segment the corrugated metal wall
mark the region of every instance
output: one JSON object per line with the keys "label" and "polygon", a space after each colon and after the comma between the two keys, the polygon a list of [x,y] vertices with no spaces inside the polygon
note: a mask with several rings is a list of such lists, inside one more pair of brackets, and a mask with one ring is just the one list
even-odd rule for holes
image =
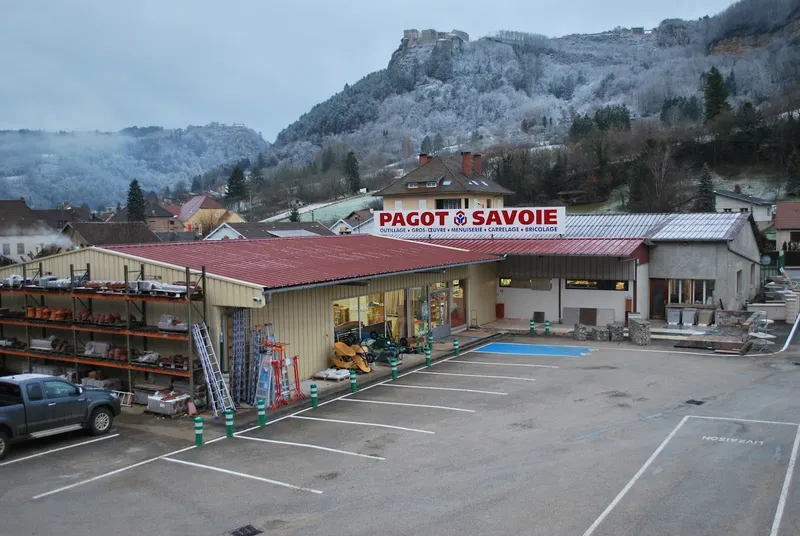
{"label": "corrugated metal wall", "polygon": [[[386,277],[372,280],[367,286],[349,286],[341,285],[278,293],[272,295],[270,304],[261,309],[253,310],[251,315],[253,326],[272,322],[278,340],[289,344],[288,351],[289,355],[300,355],[300,378],[306,378],[330,365],[329,357],[332,350],[333,338],[333,304],[335,300],[422,286],[444,281],[468,278],[469,272],[468,266],[447,270],[443,273],[425,273]],[[472,281],[468,281],[468,288],[472,285]]]}
{"label": "corrugated metal wall", "polygon": [[633,261],[620,261],[615,258],[603,257],[551,256],[510,256],[498,264],[497,269],[498,277],[505,278],[582,278],[604,280],[635,280],[635,265]]}

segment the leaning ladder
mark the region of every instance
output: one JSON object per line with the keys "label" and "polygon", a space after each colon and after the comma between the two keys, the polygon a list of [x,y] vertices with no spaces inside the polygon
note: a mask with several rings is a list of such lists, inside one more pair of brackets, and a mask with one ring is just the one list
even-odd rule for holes
{"label": "leaning ladder", "polygon": [[216,419],[220,411],[224,412],[229,409],[236,410],[221,370],[220,365],[210,338],[206,324],[204,323],[196,323],[192,325],[192,332],[206,378],[208,386],[208,397]]}

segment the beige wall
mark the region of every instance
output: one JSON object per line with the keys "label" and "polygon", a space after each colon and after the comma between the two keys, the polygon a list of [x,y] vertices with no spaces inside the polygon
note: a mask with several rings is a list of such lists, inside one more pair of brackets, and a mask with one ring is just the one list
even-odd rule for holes
{"label": "beige wall", "polygon": [[172,217],[169,218],[165,217],[149,217],[147,220],[147,224],[151,231],[158,233],[175,232],[180,232],[185,230],[184,224],[176,218]]}
{"label": "beige wall", "polygon": [[[431,192],[426,195],[423,187],[418,195],[394,196],[385,196],[383,203],[383,210],[416,210],[420,209],[420,201],[425,200],[427,209],[436,209],[436,199],[461,199],[462,209],[464,205],[462,199],[469,198],[469,209],[482,208],[477,205],[480,203],[484,209],[487,205],[487,201],[491,201],[491,208],[498,208],[504,206],[502,196],[491,196],[471,194],[438,194]],[[397,208],[396,202],[401,202],[401,208]]]}
{"label": "beige wall", "polygon": [[190,224],[193,231],[206,233],[210,232],[223,223],[241,223],[245,220],[234,211],[227,211],[224,209],[200,209],[185,223],[187,230]]}
{"label": "beige wall", "polygon": [[422,286],[457,279],[467,279],[467,322],[469,323],[472,310],[477,310],[479,324],[495,321],[495,263],[449,269],[442,273],[422,273],[373,279],[367,286],[348,286],[340,285],[272,294],[270,304],[251,312],[251,321],[253,325],[272,323],[278,340],[289,344],[288,354],[300,356],[300,378],[308,378],[313,374],[330,366],[329,358],[333,342],[333,304],[335,300]]}

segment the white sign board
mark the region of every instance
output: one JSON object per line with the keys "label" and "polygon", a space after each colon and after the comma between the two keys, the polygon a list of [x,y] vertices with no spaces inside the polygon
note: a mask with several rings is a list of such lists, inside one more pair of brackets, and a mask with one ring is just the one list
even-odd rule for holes
{"label": "white sign board", "polygon": [[494,209],[421,210],[403,211],[376,211],[374,216],[376,224],[375,234],[406,239],[441,239],[464,238],[474,239],[487,238],[503,239],[540,238],[556,237],[565,233],[566,207],[507,207]]}

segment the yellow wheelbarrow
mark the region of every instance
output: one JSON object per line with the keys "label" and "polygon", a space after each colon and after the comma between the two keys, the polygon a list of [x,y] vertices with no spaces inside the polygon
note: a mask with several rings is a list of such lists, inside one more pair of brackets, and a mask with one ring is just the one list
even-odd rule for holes
{"label": "yellow wheelbarrow", "polygon": [[[371,368],[362,349],[355,344],[353,348],[343,342],[338,342],[334,344],[334,353],[331,357],[332,362],[336,367],[344,369],[357,369],[367,373],[371,372]],[[354,347],[358,347],[360,351],[355,350]]]}

